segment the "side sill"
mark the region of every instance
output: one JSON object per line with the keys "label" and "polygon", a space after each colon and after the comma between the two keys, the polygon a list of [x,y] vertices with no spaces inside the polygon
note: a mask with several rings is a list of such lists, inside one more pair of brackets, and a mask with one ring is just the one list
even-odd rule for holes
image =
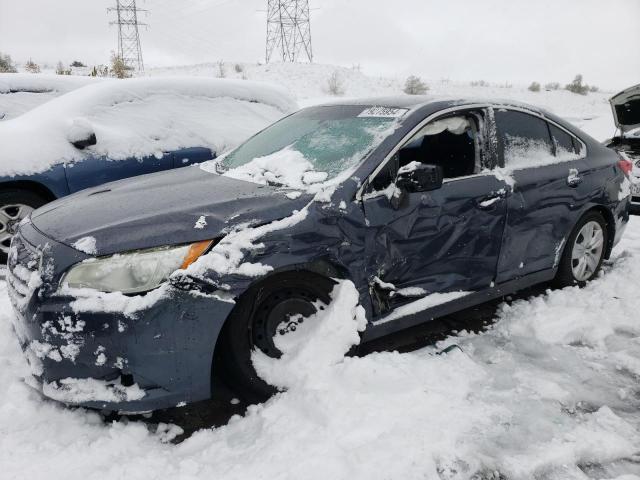
{"label": "side sill", "polygon": [[417,313],[405,316],[389,322],[380,324],[369,323],[362,336],[362,344],[429,321],[502,297],[534,285],[550,281],[555,277],[557,269],[552,269],[533,273],[501,284],[485,290],[475,292],[455,300],[435,306]]}

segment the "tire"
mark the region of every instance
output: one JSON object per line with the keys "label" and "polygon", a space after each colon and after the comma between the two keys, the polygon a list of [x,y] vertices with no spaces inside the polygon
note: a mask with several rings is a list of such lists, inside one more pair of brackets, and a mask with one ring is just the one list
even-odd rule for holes
{"label": "tire", "polygon": [[32,211],[48,203],[47,199],[29,190],[10,189],[8,190],[0,191],[0,264],[6,264],[11,239],[19,222]]}
{"label": "tire", "polygon": [[596,211],[589,211],[577,223],[568,239],[563,252],[553,284],[557,288],[563,288],[567,286],[577,285],[581,287],[598,275],[607,250],[609,235],[607,224],[602,214]]}
{"label": "tire", "polygon": [[[227,385],[247,403],[262,402],[278,391],[259,377],[253,366],[251,354],[255,348],[273,358],[279,358],[281,353],[274,344],[273,337],[284,332],[282,328],[278,331],[277,327],[286,319],[299,313],[304,318],[318,311],[314,302],[329,303],[334,281],[315,273],[297,271],[284,273],[267,279],[249,290],[239,301],[225,324],[213,364]],[[287,326],[294,330],[297,324],[294,320]]]}

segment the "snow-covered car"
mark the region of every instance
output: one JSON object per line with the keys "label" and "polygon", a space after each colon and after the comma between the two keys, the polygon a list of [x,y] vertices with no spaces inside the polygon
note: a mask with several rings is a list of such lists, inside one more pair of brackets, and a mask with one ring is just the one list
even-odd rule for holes
{"label": "snow-covered car", "polygon": [[119,179],[185,166],[214,158],[216,154],[233,147],[296,108],[295,102],[283,90],[260,83],[217,79],[172,77],[168,78],[144,78],[101,82],[74,90],[11,120],[0,122],[0,261],[6,259],[15,225],[31,211],[53,200],[83,189]]}
{"label": "snow-covered car", "polygon": [[29,383],[51,398],[67,404],[126,412],[148,411],[208,399],[219,376],[244,400],[262,399],[275,390],[270,380],[280,371],[275,360],[285,351],[292,357],[315,354],[300,348],[313,332],[331,337],[332,331],[318,324],[321,310],[339,308],[331,303],[335,279],[351,282],[360,307],[351,313],[358,320],[362,344],[447,314],[550,280],[557,286],[581,285],[594,278],[624,231],[628,218],[630,164],[605,146],[562,119],[534,107],[503,102],[443,101],[406,95],[397,98],[354,101],[306,108],[277,122],[227,154],[199,166],[114,183],[75,194],[37,210],[21,224],[10,250],[6,287],[15,310],[15,330],[34,375]]}
{"label": "snow-covered car", "polygon": [[632,194],[632,202],[630,210],[632,214],[640,214],[640,84],[626,89],[610,98],[615,123],[619,131],[618,135],[607,141],[606,145],[619,152],[633,163],[632,182],[631,188]]}
{"label": "snow-covered car", "polygon": [[93,84],[103,81],[111,81],[113,80],[100,77],[42,74],[18,73],[0,73],[0,120],[8,120],[16,117],[52,99],[86,85]]}

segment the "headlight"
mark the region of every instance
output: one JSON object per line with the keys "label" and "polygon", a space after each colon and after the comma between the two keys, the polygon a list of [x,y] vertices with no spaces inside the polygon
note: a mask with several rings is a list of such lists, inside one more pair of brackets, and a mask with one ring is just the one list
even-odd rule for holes
{"label": "headlight", "polygon": [[71,268],[61,281],[61,285],[73,288],[90,288],[105,292],[113,292],[117,291],[127,294],[138,293],[154,289],[167,279],[174,271],[186,268],[205,252],[214,241],[205,241],[187,245],[172,247],[164,247],[121,254],[117,254],[107,257],[87,260]]}

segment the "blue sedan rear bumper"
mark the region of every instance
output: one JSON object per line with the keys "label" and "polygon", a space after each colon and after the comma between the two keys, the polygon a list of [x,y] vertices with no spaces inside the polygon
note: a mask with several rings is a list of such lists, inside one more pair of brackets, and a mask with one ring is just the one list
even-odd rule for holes
{"label": "blue sedan rear bumper", "polygon": [[[39,389],[46,396],[70,405],[132,413],[167,408],[210,398],[213,353],[223,323],[235,304],[211,297],[167,287],[165,294],[149,307],[127,316],[119,312],[90,311],[73,302],[76,298],[46,293],[46,281],[29,283],[25,277],[30,258],[42,253],[21,234],[14,243],[19,259],[9,263],[8,291],[16,312],[14,326],[22,348],[29,363],[34,377],[29,383]],[[44,238],[39,243],[55,250],[56,243]],[[39,234],[32,226],[28,226],[30,241]]]}

